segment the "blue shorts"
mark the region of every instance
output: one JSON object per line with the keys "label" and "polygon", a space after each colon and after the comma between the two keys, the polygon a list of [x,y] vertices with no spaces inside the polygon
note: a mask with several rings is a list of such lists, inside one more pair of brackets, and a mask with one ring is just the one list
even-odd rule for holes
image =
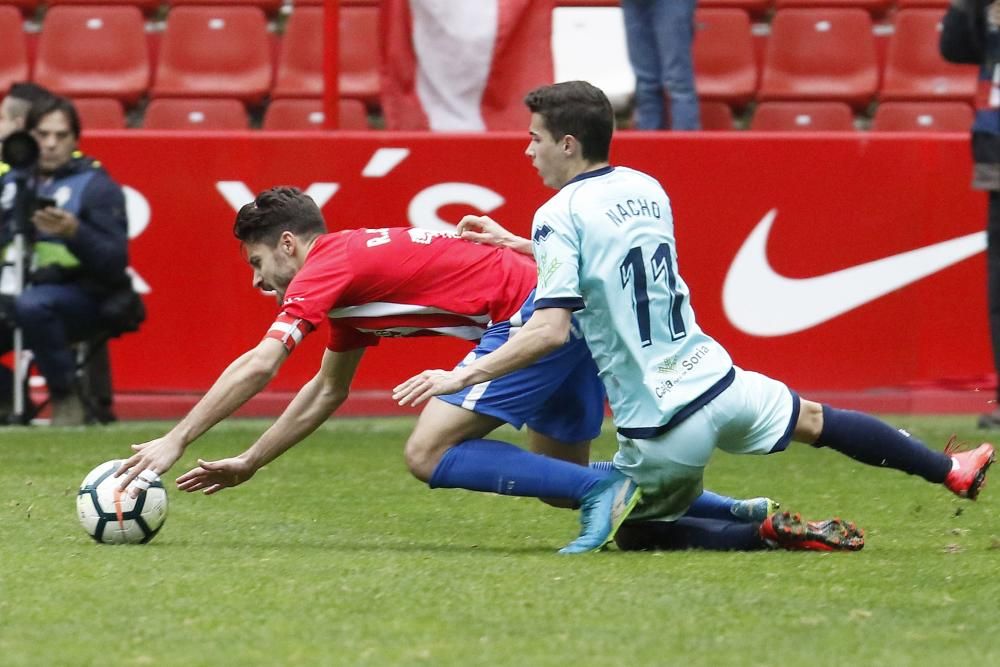
{"label": "blue shorts", "polygon": [[[493,380],[468,387],[457,393],[437,397],[448,403],[502,420],[518,428],[524,425],[539,433],[566,443],[590,440],[599,435],[604,415],[604,389],[588,348],[575,323],[569,341],[561,347],[530,366]],[[532,313],[534,292],[512,321],[491,325],[477,345],[461,363],[460,367],[500,347]]]}

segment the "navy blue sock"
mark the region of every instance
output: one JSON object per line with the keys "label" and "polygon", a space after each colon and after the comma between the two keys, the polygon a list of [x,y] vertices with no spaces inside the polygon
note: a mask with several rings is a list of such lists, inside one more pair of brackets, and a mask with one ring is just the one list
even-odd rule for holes
{"label": "navy blue sock", "polygon": [[685,513],[685,517],[725,520],[730,521],[734,519],[731,509],[735,501],[733,498],[717,494],[706,489],[691,505]]}
{"label": "navy blue sock", "polygon": [[766,545],[759,533],[759,524],[709,519],[683,517],[673,522],[646,521],[626,522],[619,530],[615,539],[619,548],[626,551],[637,550],[674,550],[701,549],[717,551],[748,551],[765,549]]}
{"label": "navy blue sock", "polygon": [[566,498],[579,502],[593,486],[607,477],[607,472],[532,453],[510,444],[495,440],[478,439],[461,442],[447,451],[435,469],[429,483],[430,488],[457,488],[508,495],[547,498]]}
{"label": "navy blue sock", "polygon": [[[730,511],[736,499],[705,490],[691,505],[685,513],[685,517],[716,519],[731,521],[735,517]],[[590,462],[590,467],[597,470],[609,471],[614,470],[613,462],[609,461]]]}
{"label": "navy blue sock", "polygon": [[942,483],[952,467],[951,458],[942,452],[931,450],[922,441],[871,416],[860,412],[838,409],[823,405],[823,428],[820,436],[812,446],[829,447],[863,463],[880,467],[888,467],[922,477],[932,483]]}

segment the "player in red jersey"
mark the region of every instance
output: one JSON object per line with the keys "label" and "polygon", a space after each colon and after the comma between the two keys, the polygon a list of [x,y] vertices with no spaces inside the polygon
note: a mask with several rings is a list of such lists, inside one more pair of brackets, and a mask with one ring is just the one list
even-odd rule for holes
{"label": "player in red jersey", "polygon": [[[249,480],[256,471],[315,430],[343,401],[364,351],[385,336],[451,335],[478,342],[467,362],[490,352],[505,342],[532,313],[536,269],[532,260],[518,253],[464,241],[452,235],[408,228],[351,230],[327,235],[321,214],[311,199],[291,187],[268,190],[240,210],[234,230],[253,269],[253,287],[275,292],[282,309],[261,343],[231,364],[191,413],[164,437],[133,447],[137,452],[121,466],[122,487],[147,485],[152,473],[165,473],[189,444],[262,389],[301,340],[326,320],[329,330],[322,366],[270,429],[242,455],[218,461],[199,461],[199,466],[177,479],[181,490],[213,493]],[[428,403],[405,447],[410,472],[430,485],[547,498],[581,506],[581,536],[562,551],[569,553],[592,551],[607,543],[640,494],[614,469],[586,467],[590,440],[598,435],[603,417],[603,391],[588,349],[578,334],[534,365],[498,381],[475,386]],[[772,540],[761,507],[705,493],[705,505],[677,530],[676,548],[750,549],[776,542],[788,549],[818,541],[838,548],[859,548],[861,536],[838,523],[820,530],[787,516]],[[530,426],[532,447],[551,456],[541,456],[484,436],[504,422]],[[633,527],[628,538],[628,548],[645,548],[651,543]]]}
{"label": "player in red jersey", "polygon": [[[205,461],[178,480],[181,490],[213,492],[247,481],[261,467],[310,434],[343,403],[364,351],[385,336],[452,335],[479,342],[473,354],[482,355],[502,344],[531,313],[535,271],[533,261],[514,252],[468,242],[451,235],[413,229],[363,229],[327,234],[320,210],[310,198],[294,188],[272,188],[239,210],[234,231],[253,270],[253,287],[276,293],[282,310],[261,342],[231,364],[189,414],[163,437],[133,447],[137,452],[121,465],[122,486],[148,484],[150,473],[164,474],[178,459],[189,444],[264,388],[302,338],[326,321],[330,324],[326,350],[318,373],[301,389],[277,421],[242,455],[216,462]],[[599,433],[603,415],[603,390],[583,338],[576,336],[530,369],[503,382],[487,383],[432,403],[423,411],[405,448],[410,472],[431,486],[556,499],[581,508],[581,535],[563,550],[566,554],[597,550],[608,542],[641,495],[636,485],[618,471],[599,469],[532,452],[484,436],[504,422],[531,427],[535,449],[569,458],[573,443],[587,443]],[[574,457],[588,456],[584,446]]]}

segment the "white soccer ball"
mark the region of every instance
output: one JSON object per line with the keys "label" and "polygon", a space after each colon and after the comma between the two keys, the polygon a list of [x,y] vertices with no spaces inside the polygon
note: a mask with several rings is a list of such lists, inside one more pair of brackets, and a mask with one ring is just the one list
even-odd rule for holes
{"label": "white soccer ball", "polygon": [[167,495],[160,478],[156,477],[147,490],[142,492],[134,500],[128,491],[118,492],[121,479],[112,476],[123,460],[112,460],[97,466],[84,478],[77,496],[77,509],[80,522],[89,535],[98,542],[109,544],[136,544],[149,542],[158,532],[164,523],[167,512]]}

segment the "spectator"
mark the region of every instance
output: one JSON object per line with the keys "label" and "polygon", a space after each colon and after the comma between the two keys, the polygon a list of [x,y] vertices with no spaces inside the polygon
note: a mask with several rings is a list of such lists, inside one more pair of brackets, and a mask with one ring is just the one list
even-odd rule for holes
{"label": "spectator", "polygon": [[[12,85],[0,105],[0,144],[12,132],[24,129],[27,116],[33,104],[51,96],[48,90],[36,84],[28,82],[20,82]],[[7,170],[0,166],[0,176]]]}
{"label": "spectator", "polygon": [[[133,296],[127,274],[127,223],[123,190],[94,159],[77,151],[81,127],[75,107],[66,98],[50,97],[32,105],[25,124],[41,148],[36,172],[25,176],[41,201],[31,217],[34,236],[27,288],[12,300],[13,319],[23,332],[24,340],[49,388],[54,425],[83,425],[85,414],[79,388],[75,386],[75,362],[71,342],[87,339],[108,326],[108,307],[120,305],[122,292]],[[8,247],[12,236],[15,178],[20,170],[12,169],[0,179],[0,247]],[[11,349],[12,326],[9,317],[0,334],[0,352]]]}
{"label": "spectator", "polygon": [[[940,41],[940,50],[943,57],[950,62],[980,65],[980,92],[976,102],[977,109],[971,133],[971,140],[974,165],[972,188],[988,192],[987,249],[988,310],[995,369],[1000,376],[1000,31],[1000,4],[983,0],[953,0],[943,20]],[[979,428],[1000,428],[1000,386],[997,390],[998,407],[979,417]]]}
{"label": "spectator", "polygon": [[696,0],[621,0],[629,59],[636,77],[635,128],[643,130],[667,129],[678,130],[699,130],[701,126],[698,99],[696,94],[692,52]]}

